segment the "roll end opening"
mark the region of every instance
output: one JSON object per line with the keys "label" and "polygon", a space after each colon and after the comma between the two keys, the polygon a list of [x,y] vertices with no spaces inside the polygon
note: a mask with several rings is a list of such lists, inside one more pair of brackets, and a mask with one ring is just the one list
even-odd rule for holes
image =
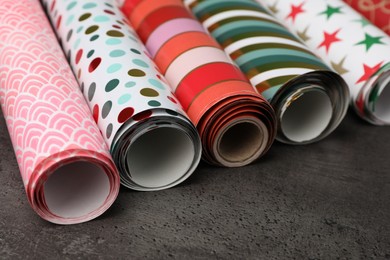
{"label": "roll end opening", "polygon": [[83,218],[90,219],[94,212],[100,215],[100,209],[105,203],[110,194],[111,187],[109,178],[103,168],[91,162],[83,161],[79,161],[66,164],[58,168],[49,175],[43,186],[43,192],[47,209],[50,213],[57,216],[62,219],[68,219],[64,222],[70,222],[74,219],[75,223],[81,221]]}
{"label": "roll end opening", "polygon": [[184,131],[173,126],[168,125],[158,127],[140,134],[129,147],[127,151],[126,158],[127,170],[130,176],[129,177],[132,184],[132,188],[139,190],[155,190],[167,188],[175,185],[183,181],[192,173],[192,169],[194,165],[194,161],[197,156],[192,138]]}
{"label": "roll end opening", "polygon": [[216,147],[214,147],[216,160],[223,166],[232,167],[238,167],[246,165],[252,162],[258,158],[264,153],[269,141],[269,135],[267,127],[259,120],[255,118],[247,118],[245,119],[241,119],[225,126],[217,138]]}
{"label": "roll end opening", "polygon": [[286,104],[283,110],[280,121],[280,128],[285,137],[291,142],[298,143],[309,142],[316,139],[321,136],[331,122],[333,115],[333,107],[329,96],[324,92],[315,88],[307,88],[306,91],[298,91],[294,93]]}
{"label": "roll end opening", "polygon": [[[387,70],[378,76],[372,86],[370,86],[370,92],[366,97],[366,101],[365,101],[367,113],[368,118],[372,123],[380,125],[390,125],[390,70]],[[367,84],[371,84],[370,80]]]}

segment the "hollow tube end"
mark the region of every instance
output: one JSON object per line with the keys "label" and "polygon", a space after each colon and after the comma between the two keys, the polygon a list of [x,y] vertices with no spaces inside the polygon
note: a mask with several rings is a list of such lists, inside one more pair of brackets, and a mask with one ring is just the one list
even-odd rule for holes
{"label": "hollow tube end", "polygon": [[183,116],[169,117],[169,115],[162,115],[157,112],[155,116],[144,121],[128,125],[121,136],[117,141],[118,145],[112,150],[113,157],[121,175],[121,183],[126,187],[134,190],[143,191],[153,191],[167,189],[181,183],[189,177],[195,170],[201,159],[201,141],[196,129],[189,120]]}
{"label": "hollow tube end", "polygon": [[390,63],[385,66],[368,80],[359,93],[357,97],[354,101],[354,107],[360,117],[371,123],[375,125],[390,125]]}
{"label": "hollow tube end", "polygon": [[215,158],[218,164],[227,167],[240,167],[251,163],[260,157],[267,149],[269,142],[270,134],[265,124],[255,117],[249,117],[247,118],[241,118],[226,125],[217,135],[217,137],[213,147]]}
{"label": "hollow tube end", "polygon": [[321,140],[330,134],[340,123],[344,117],[348,108],[349,100],[349,90],[344,80],[338,75],[330,71],[313,71],[297,77],[293,79],[282,87],[276,97],[271,102],[275,109],[278,120],[278,129],[277,140],[289,144],[306,144],[315,142]]}
{"label": "hollow tube end", "polygon": [[[85,154],[83,155],[75,153],[75,156],[71,158],[64,158],[64,160],[54,160],[50,158],[43,163],[49,164],[49,167],[42,168],[37,170],[30,180],[27,186],[27,192],[29,200],[34,210],[44,219],[53,223],[65,225],[76,224],[82,223],[93,219],[104,213],[112,204],[115,200],[119,192],[119,176],[113,163],[110,158],[104,156],[99,158],[95,158]],[[84,153],[80,150],[79,153]]]}

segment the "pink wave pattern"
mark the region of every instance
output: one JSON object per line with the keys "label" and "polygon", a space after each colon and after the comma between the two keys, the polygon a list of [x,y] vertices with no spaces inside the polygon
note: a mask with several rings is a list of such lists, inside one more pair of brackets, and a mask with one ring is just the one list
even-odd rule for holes
{"label": "pink wave pattern", "polygon": [[[38,1],[34,0],[0,0],[0,102],[14,149],[17,160],[30,203],[36,212],[42,217],[54,223],[68,224],[84,222],[96,217],[105,211],[114,202],[119,190],[119,176],[113,163],[106,144],[99,130],[96,125],[75,79]],[[65,163],[73,162],[79,160],[86,160],[99,165],[106,171],[111,183],[111,192],[104,204],[97,210],[79,219],[64,219],[49,212],[43,198],[43,183],[51,172]]]}

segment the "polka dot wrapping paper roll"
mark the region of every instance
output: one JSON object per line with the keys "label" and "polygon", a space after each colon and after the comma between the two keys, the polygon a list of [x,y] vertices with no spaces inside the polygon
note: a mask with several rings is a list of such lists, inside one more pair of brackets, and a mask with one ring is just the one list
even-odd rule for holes
{"label": "polka dot wrapping paper roll", "polygon": [[377,125],[390,125],[390,37],[363,17],[344,2],[340,0],[297,1],[289,0],[278,1],[274,0],[260,0],[263,4],[273,11],[274,15],[293,32],[299,35],[310,49],[343,77],[349,86],[351,95],[351,103],[357,114],[370,123]]}
{"label": "polka dot wrapping paper roll", "polygon": [[374,24],[385,32],[390,35],[390,0],[343,0],[364,16]]}
{"label": "polka dot wrapping paper roll", "polygon": [[68,0],[64,1],[44,0],[43,3],[79,83],[95,119],[104,137],[110,148],[111,153],[121,175],[121,182],[124,186],[137,190],[145,191],[160,190],[175,186],[183,181],[193,173],[201,158],[201,142],[195,127],[188,118],[170,89],[150,58],[144,47],[128,24],[122,13],[113,1]]}
{"label": "polka dot wrapping paper roll", "polygon": [[278,130],[277,139],[285,143],[294,144],[306,144],[321,140],[331,133],[340,123],[344,117],[348,107],[349,95],[348,88],[344,80],[327,66],[282,25],[265,9],[255,2],[250,0],[189,0],[184,2],[230,56],[260,93],[269,100],[275,111],[278,123]]}
{"label": "polka dot wrapping paper roll", "polygon": [[87,221],[99,216],[110,207],[118,195],[120,183],[118,173],[109,153],[108,148],[97,127],[81,92],[39,2],[34,0],[0,0],[0,102],[28,198],[32,207],[43,219],[60,224],[73,224]]}
{"label": "polka dot wrapping paper roll", "polygon": [[275,138],[275,116],[272,107],[253,88],[242,73],[203,28],[201,24],[194,18],[180,0],[143,0],[129,0],[124,3],[122,9],[151,54],[157,65],[173,88],[174,92],[198,130],[202,139],[204,159],[209,163],[220,166],[233,167],[243,166],[252,162],[263,155],[269,148]]}

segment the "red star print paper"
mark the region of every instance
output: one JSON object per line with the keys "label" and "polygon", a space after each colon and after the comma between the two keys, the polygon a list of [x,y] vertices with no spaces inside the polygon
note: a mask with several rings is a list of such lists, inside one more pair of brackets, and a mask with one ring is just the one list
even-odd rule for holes
{"label": "red star print paper", "polygon": [[350,88],[353,106],[361,117],[374,124],[381,125],[390,125],[390,37],[341,0],[256,0],[268,8],[271,12],[293,32],[297,34],[307,46],[345,79]]}

